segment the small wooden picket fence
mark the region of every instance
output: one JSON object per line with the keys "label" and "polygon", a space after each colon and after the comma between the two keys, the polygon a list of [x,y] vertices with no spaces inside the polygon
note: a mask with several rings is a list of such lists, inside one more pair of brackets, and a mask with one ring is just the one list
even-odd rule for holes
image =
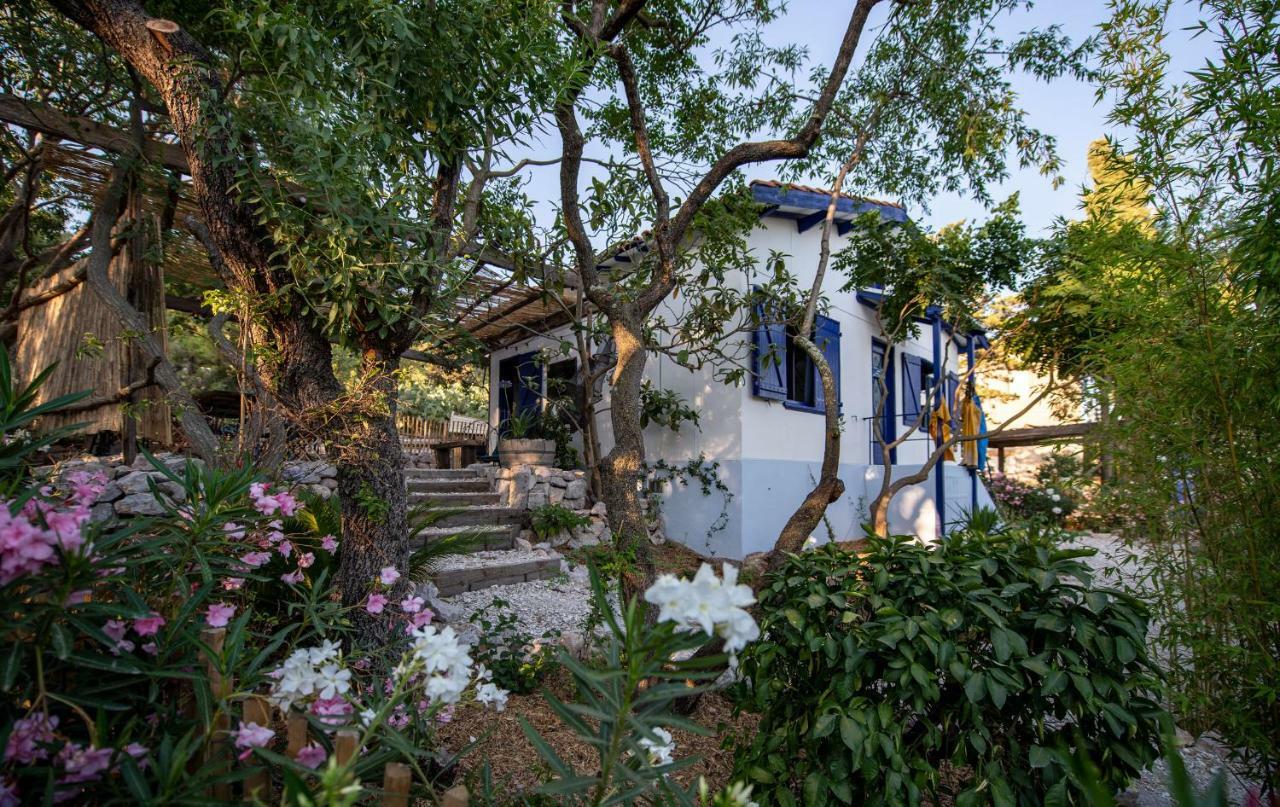
{"label": "small wooden picket fence", "polygon": [[[220,701],[228,698],[234,688],[232,679],[224,679],[214,659],[222,653],[226,636],[226,628],[212,628],[202,631],[201,638],[212,654],[203,656],[212,694]],[[393,762],[385,766],[382,778],[381,807],[408,807],[412,780],[412,769],[403,763]],[[207,761],[222,760],[224,765],[229,765],[232,758],[230,714],[220,709],[215,715],[212,733],[215,739],[209,746]],[[275,710],[266,697],[251,694],[242,701],[242,721],[265,727],[275,725]],[[309,722],[303,714],[291,713],[286,718],[287,756],[294,760],[309,741]],[[271,802],[272,781],[269,772],[260,769],[243,780],[243,799]],[[339,765],[347,765],[359,751],[359,733],[350,729],[337,731],[334,736],[333,754]],[[459,785],[441,794],[439,807],[469,807],[469,794],[465,786]],[[211,795],[216,801],[227,802],[237,801],[231,782],[220,782],[213,785]]]}

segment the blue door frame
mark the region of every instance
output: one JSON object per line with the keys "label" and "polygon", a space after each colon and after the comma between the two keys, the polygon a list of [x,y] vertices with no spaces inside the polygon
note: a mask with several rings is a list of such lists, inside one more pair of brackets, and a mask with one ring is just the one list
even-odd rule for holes
{"label": "blue door frame", "polygon": [[[881,415],[881,430],[885,443],[892,442],[896,437],[896,373],[894,365],[894,351],[886,349],[886,344],[873,338],[872,343],[872,408],[873,418],[879,390],[875,373],[876,359],[879,361],[887,391],[884,409]],[[873,464],[883,465],[883,456],[880,442],[875,439],[874,427],[869,434],[871,446],[871,456]],[[896,464],[897,458],[896,449],[890,449],[890,464]]]}

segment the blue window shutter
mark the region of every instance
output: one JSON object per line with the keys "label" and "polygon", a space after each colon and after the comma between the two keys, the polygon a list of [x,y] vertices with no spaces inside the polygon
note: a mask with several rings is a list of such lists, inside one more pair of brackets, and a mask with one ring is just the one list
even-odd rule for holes
{"label": "blue window shutter", "polygon": [[[825,360],[832,369],[838,398],[837,404],[843,403],[839,400],[840,389],[840,342],[841,332],[839,323],[835,320],[818,314],[815,319],[814,342],[823,353]],[[814,369],[814,382],[815,388],[814,407],[821,410],[825,407],[825,397],[820,375],[815,364]]]}
{"label": "blue window shutter", "polygon": [[921,357],[905,354],[902,355],[904,373],[903,382],[902,422],[905,426],[913,424],[919,416],[920,405]]}
{"label": "blue window shutter", "polygon": [[756,303],[755,314],[760,323],[755,330],[752,357],[753,383],[753,394],[761,398],[785,401],[787,396],[787,349],[785,324],[764,322],[767,316],[763,303]]}

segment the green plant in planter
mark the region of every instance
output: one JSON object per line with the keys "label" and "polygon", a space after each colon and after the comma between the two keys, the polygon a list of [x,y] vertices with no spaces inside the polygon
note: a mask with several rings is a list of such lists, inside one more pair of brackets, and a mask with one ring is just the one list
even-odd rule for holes
{"label": "green plant in planter", "polygon": [[1092,551],[1061,551],[1045,543],[1039,534],[1013,530],[997,536],[976,529],[958,532],[936,547],[901,538],[869,538],[869,552],[861,556],[828,545],[792,558],[760,590],[762,638],[744,656],[742,698],[763,715],[757,735],[740,746],[736,771],[754,784],[761,801],[782,804],[907,804],[950,796],[957,805],[988,803],[999,805],[1089,803],[1057,749],[1063,743],[1091,761],[1103,786],[1118,790],[1159,756],[1162,732],[1172,728],[1158,698],[1160,679],[1146,652],[1146,607],[1121,591],[1094,587],[1082,558]]}
{"label": "green plant in planter", "polygon": [[578,528],[591,525],[591,519],[559,504],[546,504],[532,510],[531,517],[531,528],[540,541],[544,541],[562,531],[572,531]]}
{"label": "green plant in planter", "polygon": [[504,422],[505,436],[515,439],[537,438],[540,427],[541,418],[537,412],[530,409],[526,409],[511,415]]}

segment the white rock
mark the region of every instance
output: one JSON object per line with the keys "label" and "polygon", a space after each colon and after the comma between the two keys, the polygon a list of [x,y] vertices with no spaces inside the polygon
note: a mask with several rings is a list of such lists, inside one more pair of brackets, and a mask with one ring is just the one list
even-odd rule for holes
{"label": "white rock", "polygon": [[585,479],[575,479],[567,484],[565,495],[566,499],[585,499],[587,491],[587,485]]}
{"label": "white rock", "polygon": [[523,537],[515,538],[515,548],[525,551],[531,551],[533,547],[532,543]]}
{"label": "white rock", "polygon": [[548,503],[548,497],[546,493],[541,491],[530,491],[528,495],[527,504],[528,509],[535,509]]}
{"label": "white rock", "polygon": [[338,483],[336,478],[326,477],[322,479],[321,485],[331,491],[336,491],[338,487]]}
{"label": "white rock", "polygon": [[554,476],[549,479],[550,485],[557,488],[566,488],[570,482],[561,476]]}
{"label": "white rock", "polygon": [[599,517],[603,517],[607,515],[607,507],[603,501],[597,501],[592,507],[590,511],[591,515]]}
{"label": "white rock", "polygon": [[549,501],[553,504],[559,504],[565,500],[565,492],[563,488],[551,487],[549,491]]}

